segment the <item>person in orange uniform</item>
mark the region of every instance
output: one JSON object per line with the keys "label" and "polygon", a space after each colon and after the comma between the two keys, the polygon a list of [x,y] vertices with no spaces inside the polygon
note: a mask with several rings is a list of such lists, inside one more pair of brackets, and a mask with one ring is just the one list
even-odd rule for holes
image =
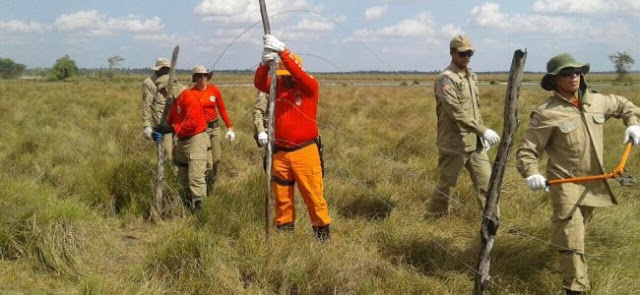
{"label": "person in orange uniform", "polygon": [[284,43],[271,35],[264,35],[264,50],[261,62],[255,73],[254,82],[255,87],[261,91],[268,93],[270,88],[269,70],[268,63],[275,60],[278,55],[281,60],[278,65],[274,117],[275,124],[274,135],[272,178],[272,186],[275,197],[275,225],[279,230],[290,231],[294,229],[295,216],[294,185],[296,183],[306,205],[311,221],[315,237],[320,241],[327,241],[330,237],[330,227],[331,219],[328,212],[328,206],[323,196],[323,175],[320,152],[321,150],[316,119],[319,96],[317,80],[302,69],[302,60],[285,47]]}
{"label": "person in orange uniform", "polygon": [[217,86],[207,82],[212,78],[212,71],[207,70],[203,65],[198,65],[193,68],[192,77],[192,82],[196,83],[191,89],[197,96],[202,106],[204,113],[204,117],[207,124],[207,130],[211,143],[211,156],[207,165],[206,181],[210,192],[212,191],[213,185],[216,179],[218,165],[221,157],[221,146],[220,141],[221,133],[218,120],[218,113],[224,122],[228,130],[225,136],[229,141],[233,141],[235,138],[234,128],[228,115],[226,109],[222,96]]}
{"label": "person in orange uniform", "polygon": [[[209,156],[210,143],[209,138],[206,132],[207,127],[203,110],[197,95],[194,91],[188,90],[184,90],[179,96],[175,102],[170,107],[166,123],[163,127],[154,129],[153,137],[156,142],[161,142],[165,133],[174,133],[177,140],[174,150],[174,163],[178,169],[178,177],[184,189],[189,188],[188,192],[184,191],[182,195],[183,203],[193,211],[199,210],[203,199],[206,195],[207,191],[207,185],[205,179],[205,173]],[[158,85],[159,89],[164,90],[167,85]]]}

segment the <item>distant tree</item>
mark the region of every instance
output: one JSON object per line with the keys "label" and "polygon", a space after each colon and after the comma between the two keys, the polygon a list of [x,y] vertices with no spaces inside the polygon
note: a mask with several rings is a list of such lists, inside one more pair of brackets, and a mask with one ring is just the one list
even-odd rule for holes
{"label": "distant tree", "polygon": [[618,80],[620,81],[625,79],[631,67],[636,61],[626,52],[617,52],[616,54],[608,56],[609,58],[615,66],[615,70],[618,75]]}
{"label": "distant tree", "polygon": [[0,58],[0,78],[5,79],[16,78],[20,76],[24,71],[26,68],[26,66],[22,64],[17,63],[12,60],[8,58]]}
{"label": "distant tree", "polygon": [[109,67],[109,71],[111,71],[115,69],[121,62],[125,60],[123,57],[119,56],[112,56],[108,58]]}
{"label": "distant tree", "polygon": [[69,57],[69,55],[65,55],[57,60],[52,69],[51,76],[53,80],[64,80],[70,77],[79,75],[79,70],[74,60]]}

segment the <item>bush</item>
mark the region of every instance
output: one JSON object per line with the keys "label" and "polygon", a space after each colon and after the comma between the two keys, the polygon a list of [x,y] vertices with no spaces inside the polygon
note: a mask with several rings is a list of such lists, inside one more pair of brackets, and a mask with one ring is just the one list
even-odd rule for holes
{"label": "bush", "polygon": [[61,58],[57,60],[52,69],[50,80],[59,81],[64,80],[71,77],[78,76],[79,74],[79,70],[74,60],[73,60],[68,56],[70,55],[66,55]]}
{"label": "bush", "polygon": [[26,67],[26,66],[22,64],[16,63],[12,60],[7,58],[0,58],[0,78],[7,79],[16,78],[20,76],[24,71]]}

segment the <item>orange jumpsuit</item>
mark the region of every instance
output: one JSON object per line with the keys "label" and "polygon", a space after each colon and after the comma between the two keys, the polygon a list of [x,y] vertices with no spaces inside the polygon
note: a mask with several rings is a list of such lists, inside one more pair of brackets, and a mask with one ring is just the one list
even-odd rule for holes
{"label": "orange jumpsuit", "polygon": [[[281,82],[282,77],[278,76],[278,80],[276,86],[275,115],[275,141],[272,174],[272,185],[276,204],[275,224],[278,226],[295,223],[294,183],[298,183],[298,187],[308,210],[312,225],[316,228],[324,227],[330,224],[331,220],[328,213],[328,206],[323,196],[323,186],[322,171],[318,147],[315,143],[318,137],[318,128],[316,120],[318,100],[318,82],[314,77],[305,72],[291,55],[290,50],[286,49],[279,54],[282,62],[295,80],[294,85],[289,88]],[[268,93],[270,88],[269,67],[265,65],[260,65],[257,70],[254,79],[254,86],[261,91]]]}

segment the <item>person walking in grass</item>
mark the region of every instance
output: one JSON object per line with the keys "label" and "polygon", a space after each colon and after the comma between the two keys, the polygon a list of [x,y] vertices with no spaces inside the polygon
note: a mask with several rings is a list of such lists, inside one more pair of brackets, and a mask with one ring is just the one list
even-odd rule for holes
{"label": "person walking in grass", "polygon": [[[264,35],[264,50],[261,63],[255,73],[254,84],[257,89],[268,94],[270,88],[269,69],[267,64],[279,57],[281,61],[278,65],[274,117],[274,140],[272,176],[272,186],[275,197],[275,225],[280,230],[293,232],[295,219],[294,184],[296,183],[306,205],[311,221],[315,237],[322,242],[330,239],[330,226],[331,220],[329,216],[328,207],[323,195],[323,174],[321,160],[321,146],[316,118],[319,97],[317,80],[312,76],[303,70],[300,57],[292,53],[282,42],[272,35]],[[263,140],[264,145],[269,143]]]}
{"label": "person walking in grass", "polygon": [[[143,133],[146,139],[152,140],[153,128],[162,124],[161,119],[165,108],[166,98],[157,92],[156,81],[159,77],[161,77],[169,74],[170,68],[170,61],[166,58],[157,58],[155,65],[150,69],[154,70],[154,74],[144,80],[142,84],[142,111]],[[171,134],[167,134],[162,141],[162,145],[165,159],[170,162],[172,161],[173,139]]]}
{"label": "person walking in grass", "polygon": [[[591,66],[587,63],[578,63],[570,54],[561,54],[551,58],[547,64],[547,72],[541,80],[541,86],[544,90],[553,91],[552,96],[534,109],[530,116],[530,122],[517,152],[517,167],[527,186],[532,190],[549,189],[553,212],[551,220],[553,247],[558,251],[562,276],[562,286],[568,294],[580,294],[590,289],[585,256],[585,230],[591,218],[595,207],[603,207],[618,204],[606,180],[599,180],[552,185],[547,188],[547,179],[557,179],[604,174],[603,157],[603,124],[609,118],[621,118],[627,127],[624,136],[624,143],[630,141],[636,146],[640,141],[640,109],[627,99],[621,96],[601,94],[589,89],[584,78]],[[546,177],[540,174],[538,163],[545,151],[548,156],[546,171]]]}
{"label": "person walking in grass", "polygon": [[[205,179],[205,174],[209,158],[210,142],[207,132],[207,126],[204,112],[196,92],[192,90],[183,90],[170,108],[165,125],[161,125],[155,128],[152,136],[156,142],[161,142],[169,134],[174,134],[177,138],[174,153],[174,163],[178,170],[178,178],[182,185],[181,196],[184,204],[194,212],[201,208],[202,202],[207,193],[207,185]],[[157,79],[156,83],[158,90],[167,97],[166,87],[169,82],[168,74]]]}
{"label": "person walking in grass", "polygon": [[190,89],[198,98],[202,106],[204,112],[204,116],[207,126],[207,130],[211,143],[211,156],[208,161],[206,178],[210,194],[213,190],[213,186],[217,177],[218,167],[221,157],[221,132],[218,117],[221,117],[228,129],[226,133],[225,138],[232,142],[235,138],[234,129],[228,114],[221,94],[217,86],[208,82],[212,77],[212,71],[207,70],[203,65],[198,65],[193,68],[192,75],[192,81],[196,84]]}
{"label": "person walking in grass", "polygon": [[451,63],[436,79],[434,83],[438,127],[437,144],[439,155],[438,161],[439,179],[437,185],[428,202],[428,216],[439,217],[447,214],[453,189],[463,168],[468,169],[477,194],[476,198],[482,209],[485,205],[491,170],[487,152],[490,146],[499,143],[500,138],[496,132],[484,125],[479,106],[478,78],[468,66],[474,51],[471,41],[467,36],[459,35],[452,38],[449,45],[451,59]]}

